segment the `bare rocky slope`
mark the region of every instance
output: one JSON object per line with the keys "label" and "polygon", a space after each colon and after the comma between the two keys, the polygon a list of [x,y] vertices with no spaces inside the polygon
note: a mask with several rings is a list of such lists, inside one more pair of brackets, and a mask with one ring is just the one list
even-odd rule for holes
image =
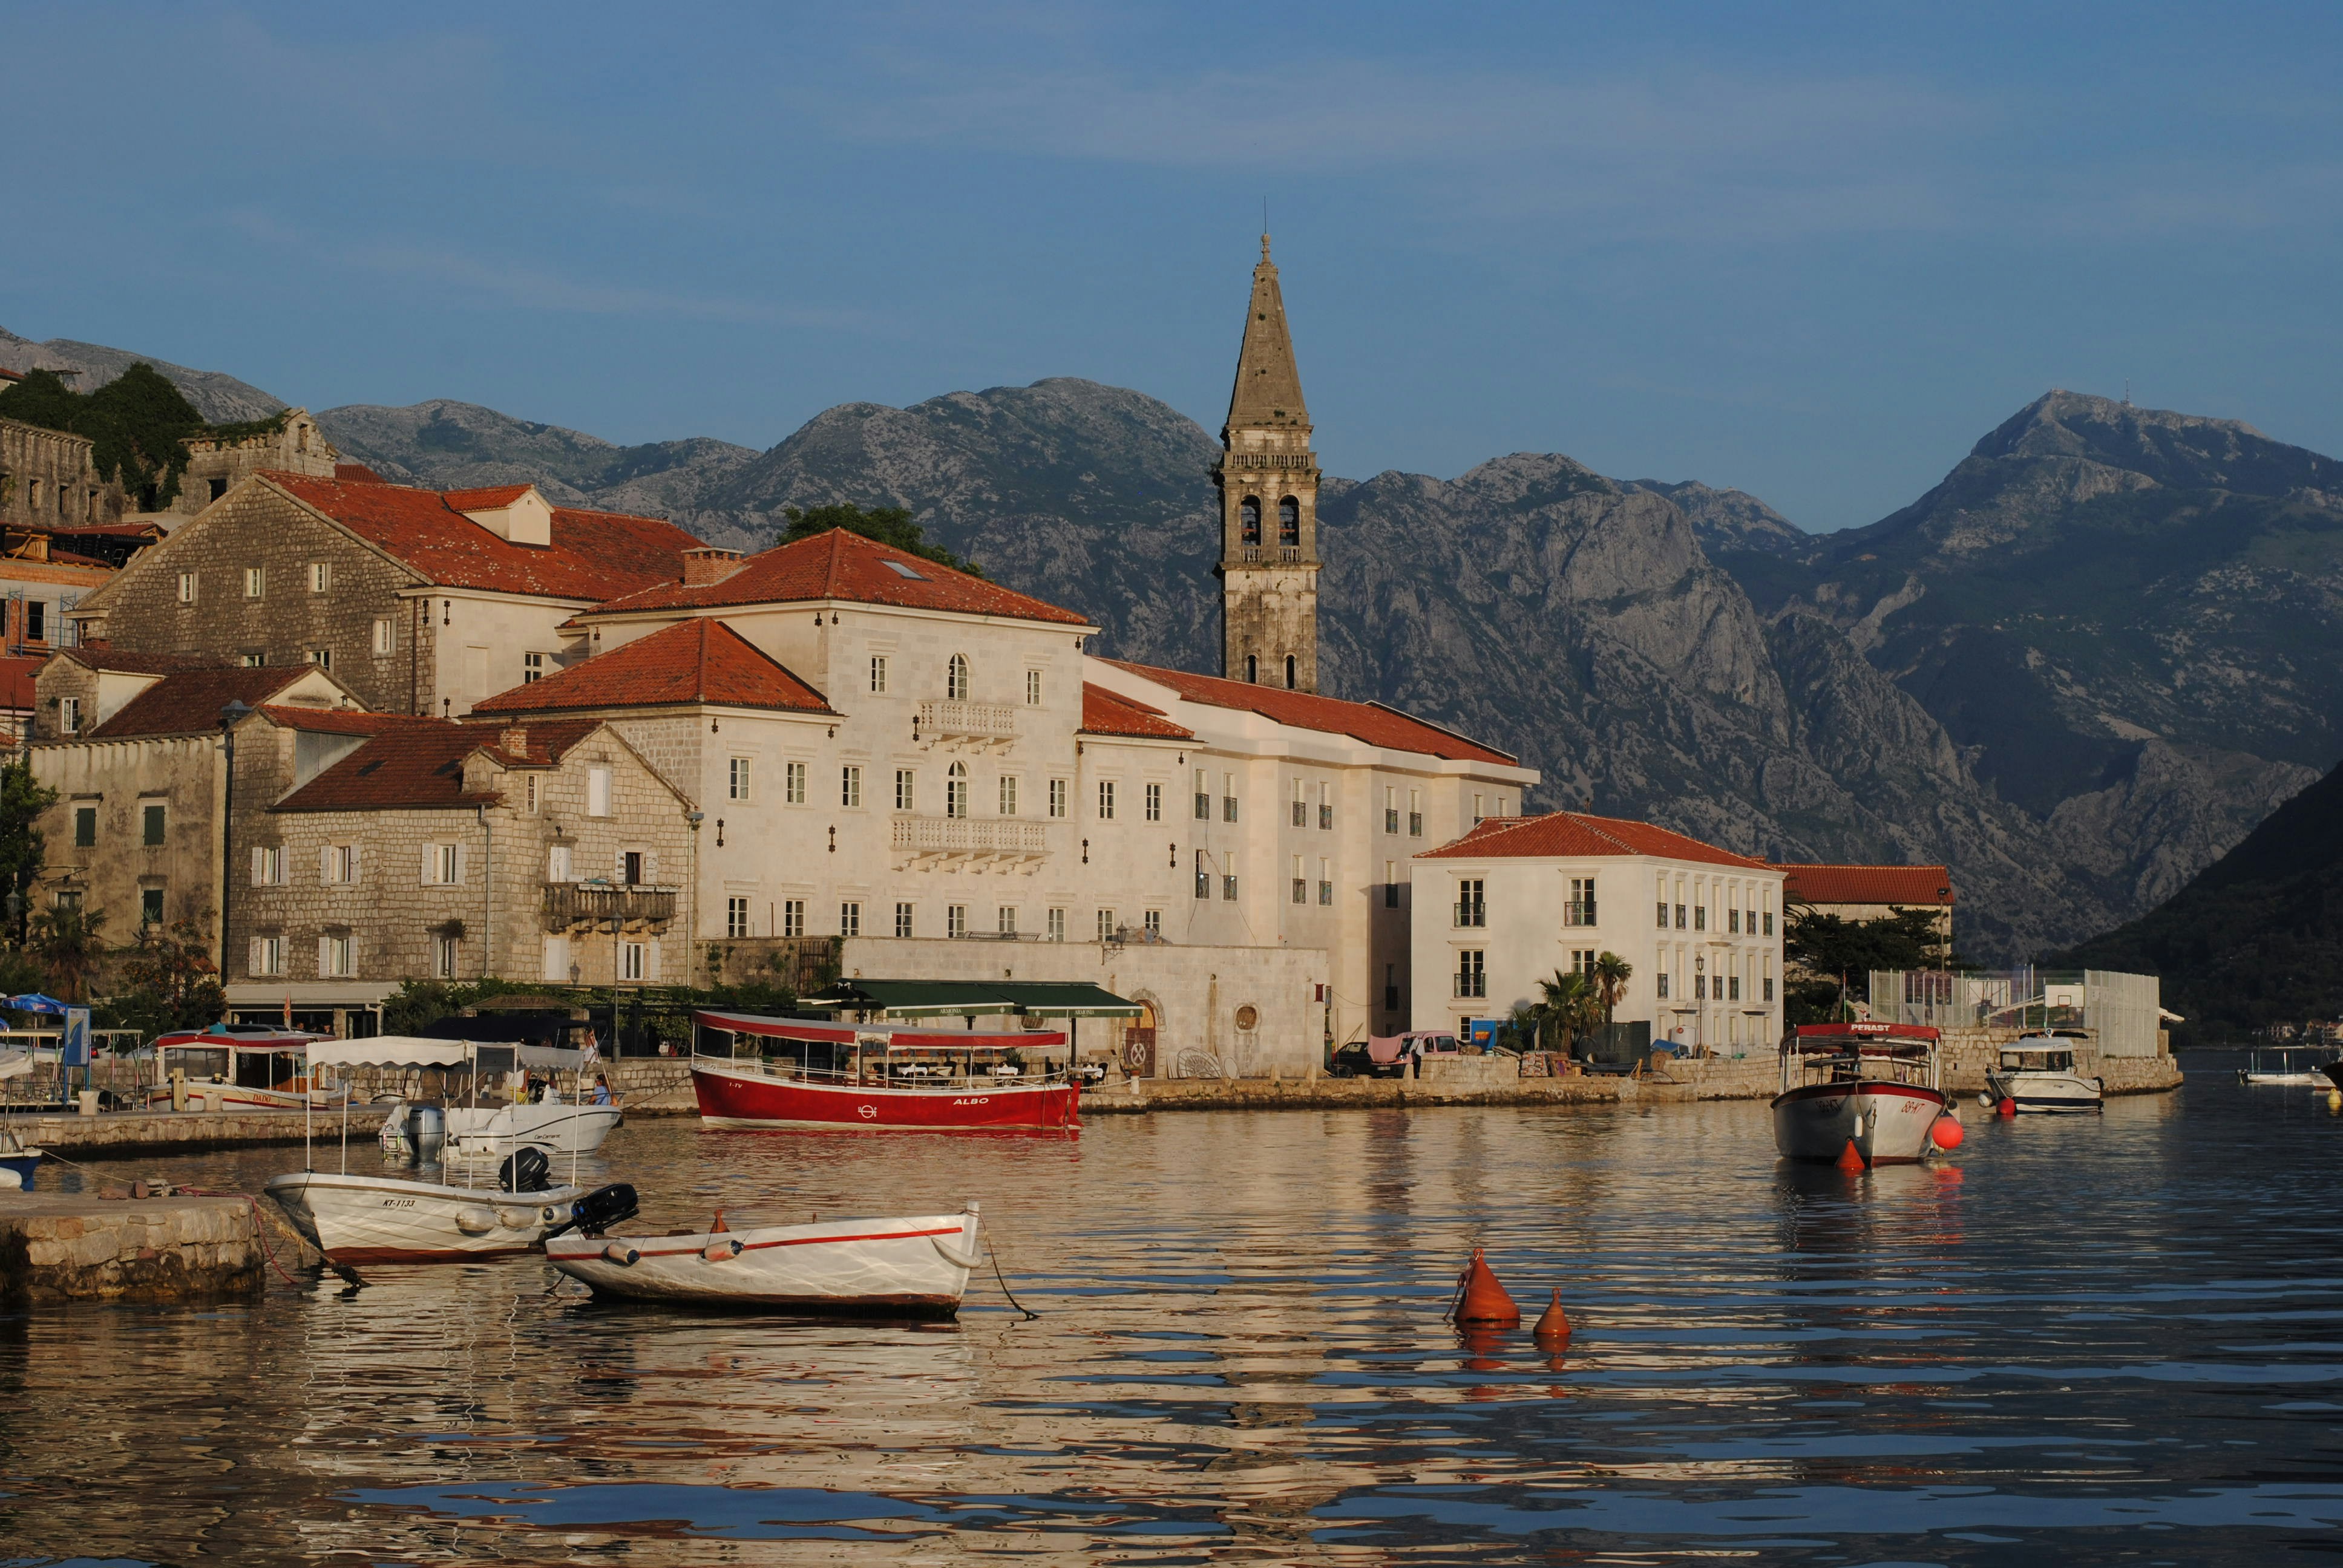
{"label": "bare rocky slope", "polygon": [[61,338],[35,343],[0,328],[0,367],[21,372],[38,367],[77,373],[68,384],[83,393],[96,390],[142,359],[175,383],[207,421],[217,424],[263,417],[287,406],[271,395],[224,373],[200,370],[106,347]]}

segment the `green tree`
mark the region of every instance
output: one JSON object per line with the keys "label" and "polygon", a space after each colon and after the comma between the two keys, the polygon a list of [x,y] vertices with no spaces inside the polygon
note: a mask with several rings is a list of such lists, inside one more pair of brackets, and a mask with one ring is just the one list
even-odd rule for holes
{"label": "green tree", "polygon": [[1553,1048],[1567,1054],[1576,1036],[1594,1021],[1601,1006],[1599,994],[1584,972],[1556,970],[1551,978],[1538,980],[1542,1000],[1533,1009],[1538,1014],[1542,1030],[1560,1037]]}
{"label": "green tree", "polygon": [[1610,950],[1604,950],[1598,954],[1590,973],[1590,979],[1599,999],[1603,1016],[1602,1021],[1607,1026],[1613,1022],[1615,1010],[1634,972],[1633,966]]}
{"label": "green tree", "polygon": [[981,578],[981,567],[925,539],[923,528],[913,521],[910,510],[899,508],[861,508],[850,504],[842,503],[809,508],[788,508],[785,511],[786,525],[777,543],[786,546],[840,528],[905,552]]}
{"label": "green tree", "polygon": [[38,784],[20,752],[18,759],[0,766],[0,900],[11,890],[22,893],[30,889],[45,864],[45,841],[36,826],[40,815],[58,801],[59,794]]}
{"label": "green tree", "polygon": [[207,428],[200,414],[168,379],[141,361],[89,395],[75,393],[51,371],[33,371],[0,397],[0,417],[88,437],[93,442],[93,461],[102,478],[118,481],[145,511],[166,508],[178,493],[180,478],[189,460],[186,439]]}
{"label": "green tree", "polygon": [[180,920],[167,927],[142,927],[136,942],[117,953],[119,978],[126,989],[106,999],[108,1010],[116,1015],[106,1027],[137,1027],[141,1030],[200,1026],[224,1015],[224,997],[213,956],[207,918]]}
{"label": "green tree", "polygon": [[78,906],[65,906],[40,911],[31,921],[26,950],[42,967],[52,992],[64,1001],[84,1001],[92,980],[101,972],[108,953],[102,936],[107,917],[103,910],[85,910]]}
{"label": "green tree", "polygon": [[1867,920],[1853,920],[1795,904],[1786,910],[1784,940],[1785,967],[1805,977],[1789,980],[1785,989],[1785,1019],[1791,1024],[1833,1021],[1851,1015],[1842,1002],[1867,1001],[1870,971],[1965,968],[1966,962],[1946,949],[1936,910],[1895,907],[1888,915]]}

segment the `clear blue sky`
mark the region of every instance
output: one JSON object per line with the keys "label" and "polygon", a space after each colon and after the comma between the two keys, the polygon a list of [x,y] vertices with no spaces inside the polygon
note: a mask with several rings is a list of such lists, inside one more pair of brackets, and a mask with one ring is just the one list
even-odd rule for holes
{"label": "clear blue sky", "polygon": [[823,407],[1075,374],[1142,389],[1218,427],[1265,196],[1321,449],[1332,472],[1456,472],[1511,449],[1565,451],[1605,473],[1742,486],[1815,529],[1866,522],[1916,498],[1990,427],[2052,385],[2249,421],[2277,437],[2342,453],[2343,8],[2331,5],[1363,6],[283,6],[14,5],[0,18],[10,170],[0,325],[28,337],[84,337],[235,374],[308,407],[454,397],[628,442],[701,433],[764,447]]}

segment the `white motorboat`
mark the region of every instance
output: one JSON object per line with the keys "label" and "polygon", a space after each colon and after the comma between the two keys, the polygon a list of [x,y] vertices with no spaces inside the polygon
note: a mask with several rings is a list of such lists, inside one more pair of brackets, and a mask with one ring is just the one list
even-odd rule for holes
{"label": "white motorboat", "polygon": [[2048,1030],[2021,1036],[2001,1050],[1996,1065],[1987,1070],[1987,1092],[1980,1099],[1988,1105],[2009,1100],[2018,1113],[2077,1113],[2104,1110],[2105,1090],[2103,1078],[2083,1076],[2075,1069],[2076,1040],[2087,1038],[2077,1031]]}
{"label": "white motorboat", "polygon": [[584,1229],[547,1241],[547,1261],[602,1296],[641,1301],[755,1308],[795,1314],[948,1317],[955,1312],[980,1258],[980,1205],[970,1201],[960,1214],[836,1221],[788,1226],[621,1236]]}
{"label": "white motorboat", "polygon": [[2327,1048],[2285,1047],[2258,1049],[2252,1052],[2246,1066],[2238,1070],[2239,1081],[2249,1085],[2329,1087],[2329,1078],[2325,1067],[2338,1060],[2335,1051]]}
{"label": "white motorboat", "polygon": [[[550,1161],[542,1151],[522,1146],[505,1158],[494,1186],[453,1183],[444,1178],[438,1182],[351,1172],[347,1170],[349,1114],[345,1094],[341,1121],[340,1170],[330,1174],[309,1169],[310,1124],[305,1118],[305,1171],[273,1177],[264,1189],[315,1241],[329,1261],[339,1264],[461,1260],[528,1251],[540,1243],[549,1231],[570,1222],[579,1200],[593,1198],[574,1182],[559,1185],[549,1181]],[[310,1047],[311,1070],[365,1067],[452,1070],[474,1065],[473,1043],[404,1037],[377,1037],[365,1040],[317,1042]]]}
{"label": "white motorboat", "polygon": [[581,1190],[571,1185],[518,1191],[376,1176],[305,1171],[272,1177],[264,1189],[314,1241],[330,1261],[342,1264],[458,1261],[530,1251],[555,1227],[568,1221]]}
{"label": "white motorboat", "polygon": [[1932,1131],[1951,1102],[1941,1088],[1940,1037],[1935,1027],[1859,1021],[1800,1027],[1780,1047],[1781,1091],[1771,1103],[1777,1149],[1783,1157],[1801,1161],[1838,1161],[1851,1147],[1865,1165],[1916,1161],[1936,1151]]}
{"label": "white motorboat", "polygon": [[[470,1103],[439,1107],[434,1134],[444,1134],[446,1149],[458,1156],[502,1158],[520,1147],[534,1147],[551,1154],[593,1153],[623,1121],[622,1103],[593,1103],[584,1084],[588,1070],[599,1059],[590,1052],[538,1045],[471,1042]],[[519,1075],[548,1074],[541,1099],[484,1105],[477,1102],[483,1066],[497,1072],[507,1060]],[[386,1151],[411,1159],[426,1157],[418,1147],[413,1105],[401,1101],[389,1106],[378,1136]]]}

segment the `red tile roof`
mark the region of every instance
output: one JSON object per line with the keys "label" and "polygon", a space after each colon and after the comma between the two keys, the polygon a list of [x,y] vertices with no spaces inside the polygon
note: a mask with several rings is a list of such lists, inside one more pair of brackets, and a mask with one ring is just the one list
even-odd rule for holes
{"label": "red tile roof", "polygon": [[699,704],[830,712],[823,695],[719,621],[697,618],[672,625],[536,681],[508,689],[475,706],[474,713],[525,713],[573,709],[610,709],[686,704]]}
{"label": "red tile roof", "polygon": [[184,668],[200,667],[205,661],[175,654],[147,654],[115,649],[103,641],[88,641],[73,648],[58,649],[54,657],[69,659],[93,670],[163,675]]}
{"label": "red tile roof", "polygon": [[274,811],[295,812],[415,809],[467,809],[502,799],[495,792],[467,794],[463,788],[464,760],[477,750],[486,750],[501,760],[548,765],[601,725],[593,719],[547,722],[528,726],[528,757],[518,759],[499,749],[497,730],[434,719],[407,719],[397,729],[375,737],[269,809]]}
{"label": "red tile roof", "polygon": [[386,483],[381,476],[366,465],[356,463],[338,463],[335,465],[334,477],[338,483]]}
{"label": "red tile roof", "polygon": [[35,678],[48,661],[44,656],[0,656],[0,709],[29,712],[35,708]]}
{"label": "red tile roof", "polygon": [[1584,858],[1602,856],[1647,856],[1756,869],[1772,869],[1763,859],[1738,855],[1649,823],[1564,811],[1529,817],[1488,819],[1460,839],[1414,858]]}
{"label": "red tile roof", "polygon": [[503,486],[478,487],[443,492],[447,506],[460,512],[499,509],[508,507],[533,487],[528,484],[514,484]]}
{"label": "red tile roof", "polygon": [[597,601],[638,591],[682,576],[682,551],[699,547],[702,541],[662,519],[572,508],[553,510],[550,546],[516,545],[468,518],[451,501],[460,498],[483,510],[480,496],[516,495],[528,487],[442,493],[385,483],[350,482],[266,470],[259,477],[407,564],[436,585],[544,597]]}
{"label": "red tile roof", "polygon": [[1082,687],[1083,707],[1081,730],[1086,733],[1148,738],[1192,739],[1193,732],[1172,721],[1161,710],[1086,681]]}
{"label": "red tile roof", "polygon": [[1785,873],[1785,900],[1822,905],[1885,905],[1924,906],[1950,905],[1955,901],[1948,868],[1943,865],[1881,865],[1792,863],[1776,868]]}
{"label": "red tile roof", "polygon": [[257,708],[281,689],[313,671],[309,666],[182,669],[166,675],[88,733],[90,739],[199,733],[217,729],[221,709],[233,700]]}
{"label": "red tile roof", "polygon": [[841,528],[761,552],[719,582],[691,586],[675,580],[599,606],[594,613],[830,600],[924,608],[1076,626],[1090,625],[1085,617],[880,543]]}
{"label": "red tile roof", "polygon": [[1516,758],[1380,703],[1362,703],[1118,660],[1106,661],[1174,689],[1183,699],[1214,707],[1254,712],[1282,724],[1323,732],[1345,735],[1374,746],[1453,759],[1515,765]]}
{"label": "red tile roof", "polygon": [[407,715],[347,709],[322,709],[291,705],[261,704],[260,712],[283,728],[312,732],[354,735],[374,735],[407,726],[431,721]]}

